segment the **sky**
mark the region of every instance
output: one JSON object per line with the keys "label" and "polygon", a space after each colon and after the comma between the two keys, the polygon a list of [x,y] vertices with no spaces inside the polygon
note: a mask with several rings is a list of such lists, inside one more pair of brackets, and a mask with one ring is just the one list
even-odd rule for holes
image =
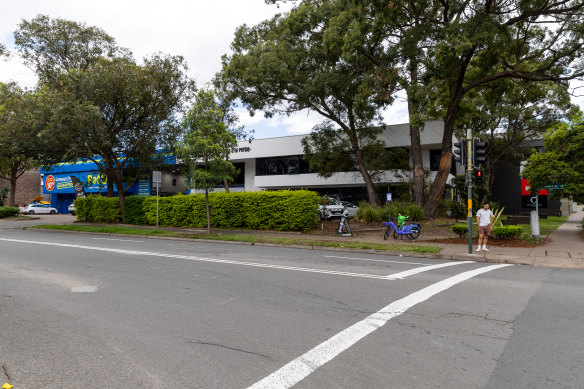
{"label": "sky", "polygon": [[[236,28],[243,24],[253,25],[289,9],[290,5],[284,4],[280,6],[265,4],[264,0],[172,0],[162,1],[140,0],[100,0],[19,0],[5,6],[0,14],[0,41],[12,52],[9,60],[0,60],[0,82],[17,81],[21,86],[32,88],[36,83],[36,76],[32,70],[24,66],[15,49],[13,34],[22,19],[30,20],[40,13],[55,18],[62,18],[97,26],[116,39],[118,45],[129,48],[137,60],[156,52],[184,56],[190,68],[190,74],[200,87],[210,81],[221,66],[221,56],[229,52]],[[255,139],[308,133],[322,118],[317,113],[305,111],[293,115],[266,119],[260,111],[252,117],[242,107],[238,112],[241,124],[254,131]],[[407,122],[407,110],[403,101],[388,109],[384,116],[388,125]]]}
{"label": "sky", "polygon": [[[242,24],[253,25],[289,9],[292,5],[286,4],[279,6],[265,4],[264,0],[116,0],[18,0],[4,6],[0,15],[0,41],[12,52],[9,60],[0,60],[0,82],[15,81],[24,87],[34,87],[36,80],[34,72],[23,65],[15,50],[13,34],[22,19],[29,20],[40,14],[82,22],[102,29],[115,38],[119,46],[129,48],[137,60],[157,52],[184,56],[190,67],[190,74],[200,87],[210,81],[221,66],[220,59],[223,54],[230,53],[230,47],[236,28]],[[323,120],[316,112],[303,111],[293,115],[266,119],[260,111],[252,118],[244,108],[238,110],[240,121],[248,130],[255,130],[255,139],[309,133],[314,126]],[[382,113],[385,124],[399,124],[408,122],[407,107],[404,94],[398,96],[395,103]],[[574,102],[584,107],[584,99],[578,97]]]}

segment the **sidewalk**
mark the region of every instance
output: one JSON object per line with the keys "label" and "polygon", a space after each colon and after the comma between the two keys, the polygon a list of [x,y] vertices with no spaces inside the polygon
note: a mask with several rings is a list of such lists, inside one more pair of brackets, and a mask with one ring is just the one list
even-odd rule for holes
{"label": "sidewalk", "polygon": [[[548,241],[543,246],[528,248],[510,248],[493,246],[489,246],[489,252],[474,252],[470,256],[468,253],[468,246],[458,245],[446,245],[440,254],[448,256],[451,255],[452,259],[470,259],[475,258],[480,261],[500,263],[515,263],[539,266],[543,266],[569,268],[584,268],[584,240],[581,234],[582,219],[584,218],[584,208],[580,205],[577,212],[570,215],[567,221],[556,230],[549,235]],[[476,249],[476,244],[472,249]]]}

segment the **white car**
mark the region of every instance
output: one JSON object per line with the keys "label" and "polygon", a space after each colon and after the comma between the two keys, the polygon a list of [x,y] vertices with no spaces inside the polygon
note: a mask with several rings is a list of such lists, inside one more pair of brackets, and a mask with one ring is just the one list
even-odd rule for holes
{"label": "white car", "polygon": [[344,205],[335,199],[329,197],[330,203],[327,205],[319,205],[319,218],[323,218],[328,220],[335,217],[339,218],[343,216],[348,217],[348,213]]}
{"label": "white car", "polygon": [[31,215],[40,214],[56,214],[58,213],[57,209],[45,204],[32,204],[25,206],[22,213],[25,214]]}
{"label": "white car", "polygon": [[345,206],[346,209],[348,213],[348,217],[351,218],[355,217],[359,208],[357,205],[355,205],[352,203],[344,201],[341,201],[340,203]]}

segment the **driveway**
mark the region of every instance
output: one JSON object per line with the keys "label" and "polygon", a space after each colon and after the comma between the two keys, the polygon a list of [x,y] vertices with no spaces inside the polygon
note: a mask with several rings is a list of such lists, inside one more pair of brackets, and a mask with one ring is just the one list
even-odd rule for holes
{"label": "driveway", "polygon": [[43,215],[25,216],[21,216],[14,218],[0,218],[0,228],[12,228],[27,227],[35,225],[48,224],[68,224],[72,223],[76,221],[76,217],[72,215],[68,214],[58,214],[56,215]]}

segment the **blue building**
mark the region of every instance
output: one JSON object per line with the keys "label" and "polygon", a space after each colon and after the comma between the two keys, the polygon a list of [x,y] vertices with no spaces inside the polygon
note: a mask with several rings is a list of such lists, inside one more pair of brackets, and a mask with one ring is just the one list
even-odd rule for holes
{"label": "blue building", "polygon": [[[99,172],[98,167],[93,161],[81,160],[76,162],[64,163],[60,163],[47,168],[41,168],[42,194],[51,196],[51,206],[55,207],[59,213],[68,213],[67,209],[76,197],[71,178],[73,176],[77,177],[82,183],[87,194],[100,194],[105,196],[107,193],[107,177]],[[150,196],[151,192],[151,178],[149,174],[140,179],[128,190],[127,195],[141,195]],[[117,196],[117,190],[114,185],[114,196]]]}

